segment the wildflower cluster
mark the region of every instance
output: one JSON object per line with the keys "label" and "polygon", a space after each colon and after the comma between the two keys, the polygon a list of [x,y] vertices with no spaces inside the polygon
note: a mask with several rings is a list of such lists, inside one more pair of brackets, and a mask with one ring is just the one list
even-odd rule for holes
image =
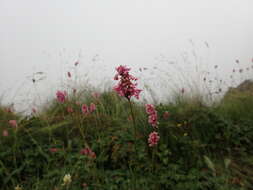
{"label": "wildflower cluster", "polygon": [[[149,124],[151,124],[155,130],[156,129],[158,128],[157,114],[157,110],[156,112],[154,105],[150,104],[146,104],[146,113],[149,115],[148,120]],[[160,138],[159,134],[157,134],[159,133],[155,131],[149,134],[148,142],[150,147],[154,147],[153,146],[157,145]]]}
{"label": "wildflower cluster", "polygon": [[89,148],[83,148],[85,149],[81,149],[80,154],[85,155],[91,158],[96,158],[96,156],[95,152],[94,152]]}
{"label": "wildflower cluster", "polygon": [[157,110],[156,112],[154,105],[150,104],[146,104],[146,113],[149,115],[148,120],[149,124],[151,124],[154,128],[158,128],[157,114]]}
{"label": "wildflower cluster", "polygon": [[137,89],[137,83],[132,82],[135,81],[137,81],[137,78],[129,74],[130,68],[125,67],[127,66],[122,66],[122,65],[118,67],[117,66],[116,71],[119,72],[115,75],[114,80],[119,80],[119,83],[113,88],[119,95],[124,97],[130,100],[133,95],[135,98],[139,99],[139,95],[141,91],[140,89]]}
{"label": "wildflower cluster", "polygon": [[150,133],[149,135],[148,142],[150,147],[156,146],[157,145],[160,138],[159,134],[158,133],[154,131],[155,132]]}
{"label": "wildflower cluster", "polygon": [[67,92],[65,91],[57,91],[56,95],[57,97],[58,102],[63,103],[66,101]]}
{"label": "wildflower cluster", "polygon": [[85,114],[91,113],[95,111],[96,109],[96,105],[93,103],[91,103],[89,107],[85,104],[82,105],[81,110],[82,108],[82,113]]}

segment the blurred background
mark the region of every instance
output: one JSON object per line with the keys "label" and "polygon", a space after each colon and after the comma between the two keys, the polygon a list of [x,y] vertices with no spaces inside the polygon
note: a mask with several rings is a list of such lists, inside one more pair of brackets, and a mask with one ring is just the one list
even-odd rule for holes
{"label": "blurred background", "polygon": [[[0,100],[2,104],[12,105],[18,111],[26,111],[43,103],[54,96],[57,89],[76,88],[88,84],[103,90],[111,87],[116,65],[126,65],[132,68],[133,73],[139,78],[139,83],[144,90],[142,99],[150,99],[150,91],[156,94],[156,101],[162,101],[166,97],[176,91],[188,91],[193,90],[203,93],[212,93],[221,92],[220,97],[231,86],[235,86],[247,79],[252,78],[253,52],[253,0],[215,0],[211,1],[205,0],[196,0],[192,1],[184,0],[173,1],[169,0],[108,0],[104,1],[94,0],[76,0],[72,1],[62,0],[46,0],[42,1],[26,0],[22,1],[14,0],[0,0]],[[69,78],[67,72],[72,73]]]}

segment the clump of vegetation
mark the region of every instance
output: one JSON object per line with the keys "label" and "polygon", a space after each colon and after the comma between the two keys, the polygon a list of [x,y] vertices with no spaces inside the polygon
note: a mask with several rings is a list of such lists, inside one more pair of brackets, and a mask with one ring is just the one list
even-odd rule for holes
{"label": "clump of vegetation", "polygon": [[56,99],[52,101],[50,105],[38,112],[35,109],[29,117],[19,116],[7,108],[0,107],[1,128],[0,149],[0,188],[4,190],[21,189],[45,190],[78,189],[103,189],[107,190],[126,189],[147,189],[200,190],[210,189],[214,190],[253,189],[253,147],[252,143],[253,135],[253,110],[248,108],[253,108],[253,94],[248,94],[242,102],[235,98],[230,98],[208,106],[200,99],[188,99],[180,95],[171,103],[164,103],[155,105],[132,101],[131,97],[138,97],[141,92],[135,83],[137,79],[128,73],[130,69],[122,66],[117,68],[118,74],[114,77],[121,80],[114,90],[100,93],[87,91],[82,97],[76,90],[71,93],[59,90],[56,94]]}

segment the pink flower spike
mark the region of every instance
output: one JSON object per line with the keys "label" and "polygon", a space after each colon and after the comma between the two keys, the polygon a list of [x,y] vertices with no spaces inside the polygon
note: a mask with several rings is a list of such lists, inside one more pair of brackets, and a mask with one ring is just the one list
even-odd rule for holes
{"label": "pink flower spike", "polygon": [[149,115],[148,120],[149,124],[150,124],[154,127],[158,128],[157,114],[156,112],[155,114]]}
{"label": "pink flower spike", "polygon": [[92,95],[92,96],[94,99],[98,99],[100,96],[100,94],[96,92],[95,91]]}
{"label": "pink flower spike", "polygon": [[83,104],[81,108],[82,110],[83,115],[84,114],[88,114],[89,113],[89,109],[87,105],[85,104]]}
{"label": "pink flower spike", "polygon": [[37,112],[35,108],[32,108],[32,112],[35,114]]}
{"label": "pink flower spike", "polygon": [[90,106],[90,111],[91,113],[95,111],[96,109],[96,105],[93,103],[91,103]]}
{"label": "pink flower spike", "polygon": [[67,92],[66,91],[62,92],[63,91],[57,91],[56,95],[57,97],[58,102],[63,103],[66,101]]}
{"label": "pink flower spike", "polygon": [[17,121],[15,120],[9,120],[9,124],[13,127],[17,128],[18,124],[17,126]]}
{"label": "pink flower spike", "polygon": [[169,112],[167,111],[165,111],[163,115],[163,117],[166,121],[169,117]]}
{"label": "pink flower spike", "polygon": [[69,113],[73,113],[73,108],[69,106],[67,109],[68,114]]}
{"label": "pink flower spike", "polygon": [[122,66],[122,65],[118,67],[117,66],[116,70],[118,73],[114,76],[114,80],[119,80],[119,83],[113,88],[118,94],[119,95],[124,97],[130,100],[133,95],[136,99],[139,99],[139,95],[142,90],[138,89],[137,88],[137,83],[133,83],[138,79],[133,76],[129,74],[130,68],[125,67],[127,66]]}
{"label": "pink flower spike", "polygon": [[3,129],[2,136],[6,137],[9,136],[8,130],[5,129],[4,131]]}
{"label": "pink flower spike", "polygon": [[154,105],[150,104],[146,104],[145,107],[146,109],[146,113],[149,114],[154,114],[155,113],[155,109]]}
{"label": "pink flower spike", "polygon": [[149,134],[148,142],[150,147],[152,147],[158,144],[158,142],[160,138],[159,134],[157,132],[153,132]]}
{"label": "pink flower spike", "polygon": [[84,148],[80,150],[80,154],[83,155],[85,155],[91,158],[96,158],[96,156],[95,152],[94,152],[89,148]]}
{"label": "pink flower spike", "polygon": [[51,148],[48,150],[52,153],[54,153],[58,152],[58,149],[57,148]]}

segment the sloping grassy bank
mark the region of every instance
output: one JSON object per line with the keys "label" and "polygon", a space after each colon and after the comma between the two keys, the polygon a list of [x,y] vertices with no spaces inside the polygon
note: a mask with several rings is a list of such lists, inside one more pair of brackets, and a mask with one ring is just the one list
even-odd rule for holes
{"label": "sloping grassy bank", "polygon": [[[148,116],[145,110],[145,105],[137,102],[133,103],[134,119],[131,114],[128,101],[113,92],[104,92],[99,95],[86,94],[82,96],[71,95],[62,103],[55,100],[40,112],[34,113],[27,117],[21,117],[4,108],[0,109],[1,124],[0,129],[1,134],[0,141],[0,189],[11,190],[21,188],[25,190],[87,189],[91,190],[96,189],[114,190],[119,189],[148,189],[195,190],[218,190],[253,189],[253,96],[244,97],[240,100],[231,98],[208,107],[201,101],[183,98],[179,98],[173,103],[155,105],[158,115],[160,139],[156,147],[148,147],[148,136],[153,130],[148,121]],[[96,109],[91,113],[85,113],[81,108],[83,104],[89,105],[95,103]],[[133,119],[135,120],[136,134],[136,141],[133,127]],[[16,127],[9,121],[14,119],[17,123]],[[64,175],[70,174],[71,180]]]}

